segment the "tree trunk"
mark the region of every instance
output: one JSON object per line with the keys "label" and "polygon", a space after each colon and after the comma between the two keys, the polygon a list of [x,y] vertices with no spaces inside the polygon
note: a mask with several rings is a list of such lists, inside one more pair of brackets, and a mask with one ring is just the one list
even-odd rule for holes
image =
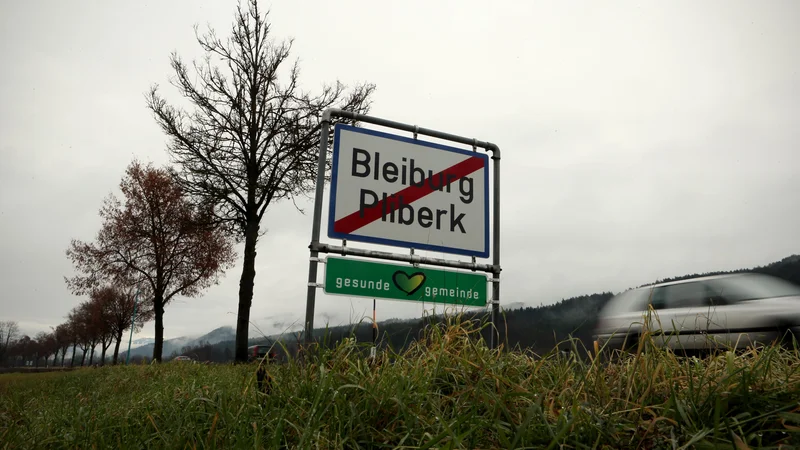
{"label": "tree trunk", "polygon": [[253,295],[254,288],[256,248],[259,226],[258,221],[258,217],[255,216],[248,219],[245,240],[244,257],[244,261],[242,273],[240,281],[239,300],[235,349],[235,361],[239,363],[247,361],[247,349],[249,329],[249,318]]}
{"label": "tree trunk", "polygon": [[76,349],[77,343],[73,343],[73,348],[71,356],[71,360],[70,367],[74,367],[74,362],[76,354]]}
{"label": "tree trunk", "polygon": [[80,366],[82,367],[83,366],[85,362],[86,350],[83,346],[82,348],[82,354]]}
{"label": "tree trunk", "polygon": [[159,363],[162,361],[163,339],[163,315],[164,311],[163,298],[163,293],[157,293],[154,301],[155,313],[155,340],[153,354],[153,359]]}
{"label": "tree trunk", "polygon": [[108,344],[105,342],[101,344],[102,346],[101,358],[100,365],[104,367],[105,362],[106,352],[110,344],[110,341],[108,341]]}
{"label": "tree trunk", "polygon": [[119,351],[120,346],[123,333],[122,331],[119,331],[116,338],[116,343],[113,358],[113,364],[115,365],[117,364]]}
{"label": "tree trunk", "polygon": [[91,346],[90,355],[89,365],[90,367],[93,363],[93,357],[95,352],[96,342],[92,342]]}

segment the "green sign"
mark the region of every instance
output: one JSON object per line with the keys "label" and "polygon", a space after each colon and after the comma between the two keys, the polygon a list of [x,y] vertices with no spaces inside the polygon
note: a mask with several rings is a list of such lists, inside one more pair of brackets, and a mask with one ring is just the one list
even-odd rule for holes
{"label": "green sign", "polygon": [[414,267],[410,265],[388,264],[349,258],[329,257],[326,264],[324,291],[329,294],[398,300],[464,305],[469,306],[486,306],[487,296],[487,280],[485,275],[473,273]]}

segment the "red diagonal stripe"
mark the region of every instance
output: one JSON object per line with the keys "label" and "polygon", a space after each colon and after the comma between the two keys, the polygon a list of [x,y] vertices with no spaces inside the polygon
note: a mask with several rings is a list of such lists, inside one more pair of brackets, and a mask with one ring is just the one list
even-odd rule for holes
{"label": "red diagonal stripe", "polygon": [[[484,167],[484,162],[482,158],[473,156],[426,178],[422,186],[409,186],[386,198],[386,215],[399,208],[398,200],[401,195],[404,203],[409,204],[439,189],[440,180],[444,181],[442,184],[444,188],[456,181]],[[349,234],[381,218],[384,206],[384,200],[380,200],[375,206],[365,208],[362,216],[361,211],[357,211],[336,221],[334,225],[334,232]]]}

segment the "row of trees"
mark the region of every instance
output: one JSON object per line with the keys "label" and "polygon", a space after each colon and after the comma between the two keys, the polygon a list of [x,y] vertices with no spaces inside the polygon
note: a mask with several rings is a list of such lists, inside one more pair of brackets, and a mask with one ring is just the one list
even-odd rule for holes
{"label": "row of trees", "polygon": [[162,356],[165,306],[178,295],[195,296],[218,281],[218,277],[232,264],[235,256],[231,242],[210,217],[206,207],[194,203],[184,195],[169,168],[158,168],[132,161],[120,185],[123,201],[111,194],[100,211],[103,222],[95,241],[90,243],[73,240],[67,254],[79,274],[65,280],[75,295],[88,295],[91,300],[83,303],[70,312],[69,320],[76,335],[76,344],[89,353],[99,344],[103,355],[112,342],[116,342],[115,355],[123,332],[132,326],[133,294],[137,290],[141,299],[140,310],[133,326],[140,327],[147,321],[155,319],[155,346],[153,358],[160,361]]}
{"label": "row of trees", "polygon": [[[140,330],[146,322],[152,319],[153,311],[150,302],[136,303],[137,298],[133,289],[107,285],[92,291],[88,301],[81,302],[69,312],[64,323],[52,328],[50,332],[40,332],[34,338],[20,334],[18,323],[9,321],[0,323],[0,333],[2,340],[0,347],[0,361],[16,365],[23,365],[30,362],[37,366],[43,359],[45,365],[56,365],[60,362],[61,366],[76,364],[76,357],[80,348],[80,365],[95,363],[95,350],[99,350],[99,364],[105,364],[106,354],[110,347],[114,345],[112,361],[115,365],[118,361],[120,345],[125,332],[133,327],[135,332]],[[66,357],[69,351],[70,360],[68,365]]]}
{"label": "row of trees", "polygon": [[[101,360],[113,342],[117,354],[122,328],[141,325],[119,323],[114,314],[123,310],[105,304],[130,306],[131,291],[141,290],[141,306],[152,315],[139,315],[141,321],[155,319],[154,360],[162,360],[165,308],[175,296],[195,297],[214,284],[236,260],[233,244],[243,243],[243,265],[239,286],[235,360],[245,362],[254,289],[256,249],[267,209],[276,202],[307,195],[315,189],[320,139],[332,140],[332,134],[320,137],[322,112],[333,107],[361,114],[368,114],[375,85],[363,83],[350,90],[338,81],[313,94],[300,88],[298,64],[290,61],[292,41],[273,42],[267,13],[260,12],[258,0],[248,0],[237,8],[230,35],[224,39],[211,30],[196,37],[205,57],[191,66],[172,53],[173,84],[193,108],[189,111],[169,104],[154,84],[146,95],[147,106],[167,138],[167,150],[175,166],[158,168],[132,161],[120,185],[122,199],[109,195],[100,211],[102,225],[93,242],[73,240],[66,252],[78,274],[65,280],[72,293],[91,299],[76,306],[52,333],[57,344],[42,347],[41,352],[60,353],[63,362],[66,347],[81,348],[92,362],[94,347],[101,348]],[[355,124],[355,120],[336,118],[331,122]]]}
{"label": "row of trees", "polygon": [[[273,42],[266,13],[260,12],[257,0],[250,0],[237,8],[230,36],[222,39],[212,29],[196,38],[206,58],[193,64],[194,74],[178,55],[172,53],[173,84],[194,108],[190,111],[169,104],[154,84],[146,95],[147,106],[168,139],[167,150],[177,168],[158,169],[133,162],[120,186],[126,202],[110,198],[102,209],[103,225],[94,242],[73,241],[67,253],[80,274],[66,281],[75,294],[84,295],[108,285],[128,290],[137,282],[145,286],[155,321],[154,360],[162,360],[165,306],[177,295],[193,297],[215,283],[234,262],[233,243],[244,243],[243,265],[239,287],[235,360],[245,362],[254,287],[256,248],[266,210],[276,202],[307,194],[315,188],[322,113],[331,106],[366,115],[375,85],[362,84],[349,91],[338,81],[315,95],[299,88],[299,66],[289,61],[293,41]],[[102,332],[93,338],[106,346]],[[338,118],[334,121],[353,124],[353,120]]]}
{"label": "row of trees", "polygon": [[[0,344],[0,363],[15,365],[22,365],[29,361],[38,365],[43,358],[46,363],[55,354],[57,346],[53,333],[42,332],[38,334],[33,338],[26,335],[18,335],[18,323],[11,321],[8,322],[0,322],[0,331],[9,339],[4,339]],[[13,327],[11,329],[3,327]]]}
{"label": "row of trees", "polygon": [[68,287],[76,295],[88,297],[69,311],[64,322],[36,341],[42,345],[30,346],[23,336],[14,346],[20,358],[60,356],[63,366],[68,349],[72,349],[72,364],[79,348],[82,354],[80,364],[94,362],[95,349],[99,349],[100,361],[105,361],[105,356],[111,345],[115,344],[113,362],[117,362],[120,344],[125,330],[140,330],[146,322],[155,319],[156,340],[153,358],[160,361],[163,344],[163,318],[166,305],[177,295],[194,296],[218,281],[218,277],[233,263],[235,254],[230,240],[221,230],[220,225],[211,218],[206,207],[192,202],[182,191],[169,168],[158,168],[150,164],[144,165],[135,160],[128,167],[120,184],[122,199],[110,194],[100,211],[101,228],[93,242],[72,241],[66,253],[77,272],[72,278],[65,278]]}

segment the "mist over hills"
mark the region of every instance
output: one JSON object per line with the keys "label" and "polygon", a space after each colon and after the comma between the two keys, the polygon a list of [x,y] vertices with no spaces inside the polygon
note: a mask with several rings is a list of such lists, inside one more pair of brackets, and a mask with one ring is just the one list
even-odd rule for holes
{"label": "mist over hills", "polygon": [[151,337],[146,337],[142,338],[136,339],[131,342],[132,347],[138,347],[149,344],[153,344],[155,341],[155,339]]}
{"label": "mist over hills", "polygon": [[[201,336],[194,338],[185,336],[164,340],[163,347],[163,356],[168,357],[176,353],[182,353],[183,347],[194,347],[207,344],[212,345],[227,342],[234,342],[235,338],[235,329],[230,326],[224,326],[215,329]],[[137,341],[145,341],[145,344],[131,349],[131,356],[136,356],[151,357],[153,352],[154,344],[152,338],[144,338]]]}

